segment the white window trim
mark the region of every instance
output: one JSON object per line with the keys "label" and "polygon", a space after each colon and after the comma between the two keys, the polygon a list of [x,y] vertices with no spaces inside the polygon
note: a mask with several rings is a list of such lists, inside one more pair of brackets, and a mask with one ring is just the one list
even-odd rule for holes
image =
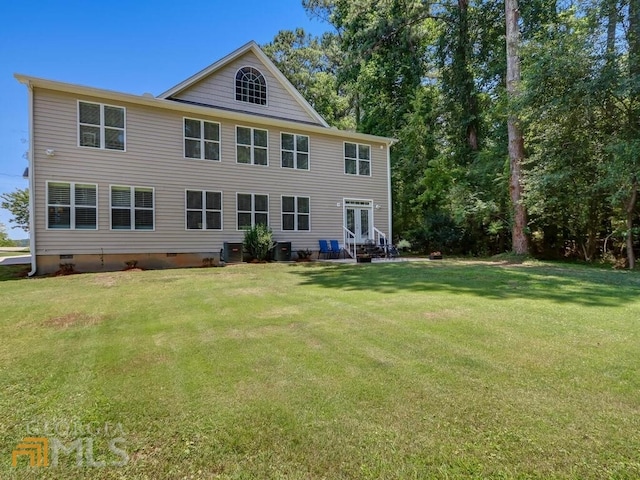
{"label": "white window trim", "polygon": [[[236,164],[241,165],[245,165],[263,167],[269,167],[269,129],[251,127],[243,125],[235,125],[235,146]],[[238,146],[250,146],[245,144],[238,144],[238,128],[245,128],[251,130],[251,146],[250,144],[251,162],[249,163],[243,163],[238,161]],[[267,142],[266,147],[259,146],[258,148],[266,148],[266,149],[267,161],[266,165],[258,164],[255,163],[254,152],[255,145],[254,144],[254,130],[261,130],[266,132]]]}
{"label": "white window trim", "polygon": [[[280,231],[283,233],[292,232],[309,233],[312,231],[311,218],[311,197],[304,195],[286,195],[282,194],[280,199],[281,213],[281,222]],[[294,214],[294,230],[284,230],[284,223],[282,220],[282,216],[286,214]],[[283,212],[283,197],[290,197],[294,198],[294,212]],[[309,200],[309,213],[302,213],[298,212],[298,204],[297,202],[298,198],[305,198]],[[298,229],[298,215],[307,215],[309,219],[309,230],[302,230]]]}
{"label": "white window trim", "polygon": [[[195,232],[210,231],[224,231],[224,196],[222,191],[209,190],[205,188],[185,188],[185,194],[184,199],[185,201],[184,205],[185,217],[185,231]],[[187,217],[187,212],[190,210],[198,210],[196,209],[187,209],[187,191],[198,191],[202,194],[205,194],[206,192],[215,193],[219,193],[221,201],[220,206],[220,210],[216,210],[206,209],[206,196],[203,195],[203,207],[201,210],[204,215],[204,219],[205,223],[201,229],[192,229],[188,228]],[[211,211],[220,212],[221,222],[221,229],[206,229],[206,213],[208,210]]]}
{"label": "white window trim", "polygon": [[[269,86],[268,79],[260,69],[252,65],[243,65],[237,69],[233,77],[233,98],[236,104],[247,106],[248,105],[257,107],[262,108],[268,108],[269,104]],[[243,69],[248,67],[253,68],[259,72],[262,76],[265,82],[265,90],[266,88],[265,97],[265,104],[263,105],[257,103],[253,103],[240,100],[237,99],[236,94],[236,80],[238,72]]]}
{"label": "white window trim", "polygon": [[[124,153],[127,151],[127,108],[119,105],[108,104],[92,101],[83,100],[77,99],[77,117],[76,121],[77,131],[76,135],[77,145],[78,148],[93,150]],[[105,147],[106,137],[105,139],[104,106],[123,109],[124,118],[124,128],[122,128],[124,139],[124,150],[114,149],[109,149]],[[100,127],[101,143],[100,147],[94,147],[82,145],[80,143],[80,129],[81,125],[96,127]],[[98,105],[100,106],[100,125],[88,124],[80,122],[80,103],[84,103]],[[121,129],[118,127],[106,127],[108,128],[117,129]]]}
{"label": "white window trim", "polygon": [[[182,127],[183,145],[183,158],[190,160],[203,160],[207,162],[221,162],[222,158],[222,128],[220,122],[206,120],[190,117],[183,117]],[[185,137],[185,120],[199,121],[201,125],[201,137],[198,139],[191,137]],[[200,140],[200,158],[190,157],[186,157],[186,148],[185,144],[187,139],[192,140]],[[218,124],[219,140],[204,140],[204,123]],[[217,143],[219,148],[219,160],[206,159],[204,147],[205,142]]]}
{"label": "white window trim", "polygon": [[[45,223],[45,229],[53,231],[67,230],[90,231],[97,231],[99,227],[98,205],[99,201],[98,188],[98,184],[81,182],[62,181],[46,180],[46,186]],[[56,206],[49,203],[49,183],[58,184],[69,184],[70,186],[70,228],[49,228],[49,206]],[[83,208],[95,208],[96,212],[96,228],[75,228],[76,221],[75,208],[76,208],[75,199],[75,185],[81,185],[94,186],[96,190],[96,206],[80,205]]]}
{"label": "white window trim", "polygon": [[[155,187],[138,185],[133,186],[129,185],[113,184],[109,184],[109,226],[111,231],[120,232],[154,232],[156,229],[156,219],[155,215],[156,211],[156,202]],[[131,211],[131,228],[127,229],[114,229],[113,226],[112,215],[113,211],[112,198],[112,187],[129,188],[131,191],[131,204],[129,208]],[[135,229],[135,189],[151,189],[153,197],[153,205],[151,209],[139,207],[142,209],[153,211],[153,229]],[[126,207],[115,207],[124,209]]]}
{"label": "white window trim", "polygon": [[[298,134],[290,132],[280,131],[280,168],[287,170],[293,170],[306,172],[307,171],[311,171],[311,139],[309,135],[303,134]],[[290,152],[292,150],[284,150],[282,143],[282,134],[293,135],[294,137],[294,167],[283,167],[282,152],[286,151]],[[308,152],[299,152],[302,153],[306,153],[308,156],[308,169],[299,169],[297,166],[297,147],[296,136],[303,136],[307,137],[308,148]]]}
{"label": "white window trim", "polygon": [[[235,197],[235,214],[236,230],[244,232],[247,228],[240,228],[238,224],[238,213],[240,213],[238,206],[238,195],[251,195],[251,227],[255,227],[255,195],[263,196],[267,197],[267,212],[259,212],[262,213],[266,213],[267,217],[267,226],[270,226],[270,198],[269,194],[263,193],[236,192]],[[242,213],[247,213],[250,211],[243,210]]]}
{"label": "white window trim", "polygon": [[371,210],[371,227],[373,228],[375,225],[375,214],[374,199],[352,198],[343,197],[342,206],[343,204],[343,226],[346,226],[347,220],[346,216],[347,208],[351,207],[354,208],[365,208]]}
{"label": "white window trim", "polygon": [[[342,166],[343,174],[351,177],[355,176],[366,177],[371,177],[373,168],[372,167],[372,154],[373,150],[372,145],[368,144],[364,144],[355,142],[344,141],[343,144],[342,157],[343,155],[343,164]],[[347,158],[352,159],[352,158],[346,156],[346,144],[352,144],[356,145],[356,174],[346,173],[345,165]],[[360,146],[365,146],[369,148],[369,175],[362,175],[359,173],[360,169],[359,167],[362,160],[357,157],[359,150]]]}

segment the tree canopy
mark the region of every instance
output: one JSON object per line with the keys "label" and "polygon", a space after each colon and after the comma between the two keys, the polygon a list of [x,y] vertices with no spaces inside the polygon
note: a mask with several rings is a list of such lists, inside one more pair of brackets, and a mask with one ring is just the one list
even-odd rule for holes
{"label": "tree canopy", "polygon": [[[496,2],[485,0],[303,0],[306,10],[333,28],[321,38],[313,38],[301,30],[280,32],[264,50],[330,124],[400,139],[392,151],[394,237],[409,240],[416,248],[482,256],[519,249],[511,233],[519,228],[534,255],[546,257],[573,257],[591,261],[603,258],[633,266],[639,245],[638,178],[640,163],[640,0],[540,0]],[[518,178],[514,181],[514,163],[509,161],[509,140],[514,128],[521,134]],[[514,90],[508,66],[509,58],[519,61],[519,82]],[[507,49],[507,32],[514,36],[509,45],[517,49]],[[518,196],[511,195],[515,185],[521,189]]]}
{"label": "tree canopy", "polygon": [[27,232],[29,231],[29,193],[28,189],[17,189],[13,192],[7,193],[0,195],[0,207],[9,211],[14,216],[9,220],[16,225],[11,228],[20,228]]}

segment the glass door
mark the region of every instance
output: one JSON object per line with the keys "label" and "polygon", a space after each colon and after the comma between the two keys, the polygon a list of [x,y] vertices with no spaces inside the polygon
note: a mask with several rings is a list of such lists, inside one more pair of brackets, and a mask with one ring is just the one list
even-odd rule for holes
{"label": "glass door", "polygon": [[[345,227],[355,234],[355,243],[362,244],[373,238],[372,233],[372,221],[373,209],[369,202],[357,202],[346,202]],[[358,203],[361,205],[351,205],[348,203]]]}

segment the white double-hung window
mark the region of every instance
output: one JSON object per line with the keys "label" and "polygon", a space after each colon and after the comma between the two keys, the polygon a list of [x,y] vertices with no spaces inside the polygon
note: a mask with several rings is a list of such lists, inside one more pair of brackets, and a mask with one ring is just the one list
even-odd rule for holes
{"label": "white double-hung window", "polygon": [[268,195],[237,193],[237,228],[240,230],[250,228],[256,225],[260,224],[269,225],[268,211],[269,199]]}
{"label": "white double-hung window", "polygon": [[365,176],[371,176],[371,147],[367,145],[352,143],[345,143],[344,146],[345,168],[345,174]]}
{"label": "white double-hung window", "polygon": [[236,126],[236,132],[237,154],[237,163],[260,165],[268,166],[268,131],[255,128]]}
{"label": "white double-hung window", "polygon": [[114,230],[154,230],[154,189],[150,187],[116,186],[111,186],[111,228]]}
{"label": "white double-hung window", "polygon": [[186,190],[186,228],[189,230],[222,230],[222,192],[194,190]]}
{"label": "white double-hung window", "polygon": [[301,135],[286,133],[281,133],[281,166],[284,168],[289,168],[303,170],[309,170],[309,137],[305,135]]}
{"label": "white double-hung window", "polygon": [[121,107],[89,102],[78,101],[78,142],[79,146],[111,150],[125,151],[125,108]]}
{"label": "white double-hung window", "polygon": [[220,161],[220,123],[187,118],[184,118],[184,157],[189,158],[202,159]]}
{"label": "white double-hung window", "polygon": [[310,201],[309,197],[293,196],[282,196],[282,230],[287,231],[310,231]]}
{"label": "white double-hung window", "polygon": [[97,185],[68,182],[47,182],[47,229],[70,229],[97,230]]}

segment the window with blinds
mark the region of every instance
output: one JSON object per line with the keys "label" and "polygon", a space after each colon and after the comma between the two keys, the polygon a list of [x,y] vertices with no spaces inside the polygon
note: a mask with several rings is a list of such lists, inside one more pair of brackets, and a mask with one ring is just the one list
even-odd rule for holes
{"label": "window with blinds", "polygon": [[111,228],[114,230],[154,230],[154,189],[150,187],[116,186],[111,186]]}
{"label": "window with blinds", "polygon": [[97,230],[97,185],[68,182],[47,182],[47,229],[74,229]]}

